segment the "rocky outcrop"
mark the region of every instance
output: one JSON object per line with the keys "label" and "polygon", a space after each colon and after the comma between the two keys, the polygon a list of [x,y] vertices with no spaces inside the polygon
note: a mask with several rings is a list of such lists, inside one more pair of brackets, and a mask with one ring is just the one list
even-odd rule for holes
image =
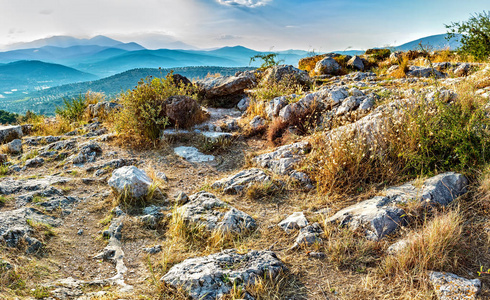
{"label": "rocky outcrop", "polygon": [[177,214],[180,214],[186,224],[193,226],[204,226],[204,229],[208,231],[212,231],[216,230],[226,234],[227,233],[231,233],[236,234],[252,230],[257,226],[255,220],[247,214],[230,206],[212,194],[204,191],[189,196],[189,202],[181,207],[177,209]]}
{"label": "rocky outcrop", "polygon": [[314,223],[312,224],[307,226],[301,229],[296,239],[294,244],[291,249],[297,249],[301,247],[307,247],[315,244],[319,244],[323,242],[323,241],[320,237],[320,235],[324,233],[321,227],[318,223]]}
{"label": "rocky outcrop", "polygon": [[8,150],[8,152],[14,154],[18,154],[22,152],[22,141],[19,139],[15,139],[7,144]]}
{"label": "rocky outcrop", "polygon": [[400,186],[390,188],[385,191],[383,196],[377,196],[373,198],[348,207],[341,210],[327,220],[330,222],[339,222],[341,226],[347,226],[353,229],[364,228],[368,238],[378,240],[394,232],[401,226],[407,223],[405,211],[397,205],[413,201],[419,202],[423,205],[447,205],[459,196],[465,193],[468,182],[464,176],[456,173],[448,172],[433,177],[426,180],[420,188],[416,187],[414,181]]}
{"label": "rocky outcrop", "polygon": [[241,192],[247,188],[251,185],[255,183],[264,183],[271,182],[271,178],[261,170],[256,168],[251,168],[253,169],[244,170],[236,174],[226,178],[217,181],[212,184],[212,188],[217,189],[222,189],[224,193],[231,194],[237,194]]}
{"label": "rocky outcrop", "polygon": [[202,90],[203,97],[207,99],[212,99],[232,96],[237,95],[242,95],[244,92],[244,90],[253,87],[256,83],[256,79],[254,74],[251,70],[250,72],[243,72],[239,73],[234,76],[230,76],[208,77],[197,81],[197,84]]}
{"label": "rocky outcrop", "polygon": [[113,171],[112,176],[109,180],[108,183],[117,193],[121,194],[127,192],[133,197],[137,198],[142,197],[147,195],[151,186],[153,183],[152,181],[144,171],[139,169],[134,166],[127,166],[119,168]]}
{"label": "rocky outcrop", "polygon": [[409,76],[418,77],[422,77],[427,78],[432,77],[439,78],[443,78],[447,77],[447,74],[441,72],[433,68],[428,67],[410,66],[406,74]]}
{"label": "rocky outcrop", "polygon": [[33,229],[30,224],[37,223],[42,223],[51,226],[57,226],[61,225],[61,221],[53,217],[44,214],[33,208],[21,208],[16,210],[0,212],[0,241],[2,241],[9,247],[17,247],[21,241],[25,241],[28,246],[26,252],[31,253],[36,252],[43,246],[41,242],[35,238],[31,236],[33,232]]}
{"label": "rocky outcrop", "polygon": [[456,275],[451,273],[442,272],[438,272],[431,271],[429,274],[429,278],[434,287],[435,291],[437,295],[439,300],[469,300],[476,299],[481,289],[481,281],[477,279],[470,280]]}
{"label": "rocky outcrop", "polygon": [[[185,289],[193,299],[212,300],[218,299],[231,292],[234,286],[243,288],[246,286],[253,286],[258,278],[274,278],[287,269],[272,251],[251,251],[246,254],[238,254],[235,249],[229,249],[219,253],[203,257],[190,258],[172,267],[166,275],[161,278],[161,280],[176,287],[181,287]],[[255,299],[253,298],[247,294],[247,299]]]}
{"label": "rocky outcrop", "polygon": [[294,229],[300,229],[306,227],[308,224],[308,222],[305,216],[304,216],[303,212],[295,212],[279,223],[278,225],[287,232]]}
{"label": "rocky outcrop", "polygon": [[294,171],[293,167],[296,163],[300,161],[303,156],[308,152],[310,148],[310,144],[307,142],[300,142],[296,143],[279,147],[272,152],[259,155],[253,158],[253,162],[260,167],[269,169],[273,172],[280,175],[287,175]]}
{"label": "rocky outcrop", "polygon": [[122,107],[123,106],[116,102],[102,101],[104,102],[99,102],[95,104],[92,104],[88,105],[87,110],[89,114],[89,116],[93,118],[106,116],[112,113],[121,109]]}
{"label": "rocky outcrop", "polygon": [[14,126],[8,125],[10,126],[0,126],[0,144],[7,143],[13,141],[13,140],[22,138],[23,135],[22,126]]}
{"label": "rocky outcrop", "polygon": [[169,120],[171,124],[180,128],[188,128],[194,125],[202,122],[205,118],[205,114],[196,100],[187,96],[172,96],[166,100],[165,113]]}
{"label": "rocky outcrop", "polygon": [[262,83],[267,84],[272,84],[284,81],[288,81],[294,83],[300,84],[301,85],[305,85],[310,84],[311,80],[307,72],[296,68],[290,65],[281,65],[277,66],[274,66],[267,69],[263,74]]}

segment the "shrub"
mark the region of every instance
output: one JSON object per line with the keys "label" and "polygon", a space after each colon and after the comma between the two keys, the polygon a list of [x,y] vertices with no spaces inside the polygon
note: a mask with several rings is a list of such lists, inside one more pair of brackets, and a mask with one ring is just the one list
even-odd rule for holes
{"label": "shrub", "polygon": [[149,77],[141,80],[133,90],[129,90],[121,95],[121,103],[124,107],[116,114],[114,123],[116,131],[123,137],[132,143],[156,141],[160,136],[160,132],[170,124],[168,116],[166,114],[166,102],[170,97],[180,95],[189,96],[195,100],[195,89],[191,86],[187,86],[183,83],[177,84],[174,81],[173,74],[171,73],[164,78],[158,78],[152,79]]}
{"label": "shrub", "polygon": [[449,25],[445,25],[448,30],[448,33],[445,39],[449,40],[455,37],[457,33],[461,34],[460,39],[461,47],[457,50],[464,55],[469,55],[479,60],[485,60],[489,58],[490,54],[490,14],[484,10],[482,13],[476,13],[475,15],[471,15],[467,21],[457,22],[453,22]]}
{"label": "shrub", "polygon": [[260,70],[264,70],[270,67],[279,65],[280,63],[284,61],[285,60],[276,60],[278,54],[274,53],[270,53],[268,54],[259,54],[254,56],[250,58],[250,63],[254,62],[258,59],[262,60],[263,62],[259,68]]}

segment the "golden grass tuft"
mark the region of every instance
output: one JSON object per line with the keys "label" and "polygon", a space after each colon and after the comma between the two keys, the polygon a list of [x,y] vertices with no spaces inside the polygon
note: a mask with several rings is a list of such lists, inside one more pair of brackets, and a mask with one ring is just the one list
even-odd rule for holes
{"label": "golden grass tuft", "polygon": [[386,256],[381,265],[380,270],[382,276],[387,276],[416,277],[428,270],[453,271],[458,268],[458,264],[461,256],[461,243],[463,240],[463,218],[459,210],[455,209],[444,213],[439,213],[431,220],[427,220],[423,226],[408,233],[407,245],[403,248],[393,255]]}

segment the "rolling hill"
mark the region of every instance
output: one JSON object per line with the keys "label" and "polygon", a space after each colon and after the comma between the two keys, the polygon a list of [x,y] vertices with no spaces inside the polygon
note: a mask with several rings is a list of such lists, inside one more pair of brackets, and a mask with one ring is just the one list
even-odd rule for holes
{"label": "rolling hill", "polygon": [[11,92],[26,92],[53,86],[76,82],[78,82],[99,79],[95,75],[83,72],[77,70],[63,65],[47,63],[39,61],[19,61],[11,63],[0,65],[0,92],[3,92],[4,96],[13,94]]}
{"label": "rolling hill", "polygon": [[[172,69],[147,69],[134,69],[112,76],[98,80],[62,85],[26,94],[9,95],[0,101],[0,109],[20,113],[24,113],[28,110],[49,115],[54,113],[55,107],[61,105],[63,97],[72,97],[89,91],[105,93],[109,97],[113,97],[129,89],[134,88],[141,79],[148,76],[157,77],[162,77],[169,73]],[[173,68],[174,73],[178,73],[191,79],[203,78],[209,74],[234,75],[236,72],[253,69],[248,67],[226,68],[228,67],[185,67],[183,68]]]}
{"label": "rolling hill", "polygon": [[451,50],[455,50],[460,47],[459,35],[449,41],[446,40],[446,34],[441,34],[437,35],[434,35],[422,38],[403,44],[394,48],[397,50],[403,51],[414,50],[420,50],[419,44],[426,46],[431,50],[442,50],[448,48]]}

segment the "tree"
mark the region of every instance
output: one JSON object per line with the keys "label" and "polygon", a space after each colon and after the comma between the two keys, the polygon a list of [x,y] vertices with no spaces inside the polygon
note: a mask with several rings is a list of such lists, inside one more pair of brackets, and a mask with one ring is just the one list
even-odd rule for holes
{"label": "tree", "polygon": [[448,30],[448,33],[445,39],[449,40],[457,36],[455,34],[461,34],[460,41],[461,45],[458,51],[464,55],[470,55],[479,60],[485,60],[489,58],[490,54],[490,14],[484,10],[482,13],[477,13],[471,16],[467,21],[457,22],[453,22],[449,25],[445,25]]}
{"label": "tree", "polygon": [[261,59],[263,62],[259,69],[265,70],[266,69],[273,66],[279,65],[284,60],[280,60],[276,61],[277,55],[276,53],[271,53],[267,54],[258,54],[250,58],[250,64],[258,59]]}

